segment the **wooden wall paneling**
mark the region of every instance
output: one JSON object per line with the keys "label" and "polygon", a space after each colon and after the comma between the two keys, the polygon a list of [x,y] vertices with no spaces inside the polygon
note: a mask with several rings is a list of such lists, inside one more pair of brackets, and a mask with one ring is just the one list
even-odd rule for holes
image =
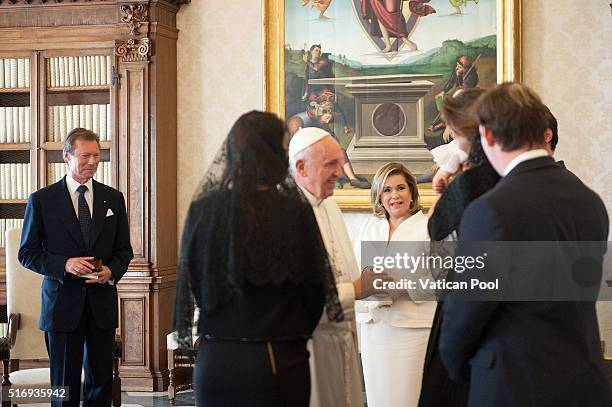
{"label": "wooden wall paneling", "polygon": [[118,6],[112,2],[97,2],[97,5],[93,2],[72,5],[72,12],[68,13],[65,5],[61,4],[32,5],[25,7],[0,7],[0,27],[47,27],[66,26],[113,23],[118,20],[119,10]]}
{"label": "wooden wall paneling", "polygon": [[[28,50],[4,50],[0,49],[0,58],[22,58],[31,57],[32,55],[32,51]],[[2,44],[2,48],[5,48],[7,44]]]}
{"label": "wooden wall paneling", "polygon": [[[149,185],[149,108],[148,92],[149,86],[149,58],[138,58],[136,54],[130,54],[136,48],[127,48],[126,42],[119,42],[116,47],[119,55],[118,64],[119,81],[117,119],[119,123],[118,148],[119,176],[119,189],[124,193],[130,226],[130,235],[134,258],[126,275],[118,287],[121,304],[128,298],[146,298],[146,309],[142,310],[143,318],[135,325],[122,325],[122,329],[143,332],[142,336],[131,336],[130,349],[141,349],[146,357],[141,360],[138,352],[136,358],[122,360],[121,371],[125,373],[122,379],[131,390],[158,390],[163,388],[163,380],[160,386],[154,379],[156,369],[150,366],[151,355],[147,353],[151,340],[148,328],[149,324],[150,270],[151,265],[148,247],[149,237],[150,192]],[[131,318],[129,314],[135,312],[133,307],[120,307],[121,319],[125,322]],[[137,337],[140,343],[134,342]]]}
{"label": "wooden wall paneling", "polygon": [[166,226],[177,223],[176,199],[177,195],[177,116],[176,112],[177,100],[177,85],[176,46],[177,32],[170,32],[165,29],[164,34],[169,33],[173,37],[169,37],[153,31],[152,36],[155,46],[155,53],[151,59],[151,90],[152,94],[164,95],[164,97],[151,99],[151,153],[153,158],[151,162],[151,183],[155,188],[152,192],[152,224],[151,228],[152,238],[156,245],[155,249],[151,255],[151,260],[158,272],[162,274],[175,274],[178,259],[177,246],[178,239],[176,230]]}
{"label": "wooden wall paneling", "polygon": [[47,108],[46,93],[47,75],[48,75],[46,63],[45,53],[37,50],[36,55],[36,71],[37,75],[36,82],[31,82],[31,89],[37,89],[36,94],[37,94],[35,103],[36,111],[33,111],[31,116],[36,118],[38,136],[36,139],[36,148],[32,155],[36,158],[37,163],[35,172],[36,176],[33,186],[36,190],[45,186],[47,182],[47,178],[46,151],[42,149],[42,145],[47,139]]}
{"label": "wooden wall paneling", "polygon": [[34,148],[30,148],[31,178],[31,192],[36,189],[39,184],[39,178],[36,163],[38,149],[41,145],[40,137],[45,135],[45,133],[40,133],[38,114],[39,114],[41,94],[33,90],[40,89],[40,78],[44,71],[41,71],[40,52],[36,51],[31,53],[30,62],[30,105],[31,109],[30,116],[30,139]]}
{"label": "wooden wall paneling", "polygon": [[157,23],[151,23],[151,34],[155,52],[151,57],[150,84],[152,94],[164,95],[164,98],[151,98],[151,116],[151,184],[153,189],[151,195],[151,240],[155,245],[151,253],[152,271],[157,278],[151,296],[152,302],[158,311],[152,321],[155,333],[152,338],[156,352],[152,352],[153,363],[160,367],[165,389],[169,381],[169,374],[167,366],[166,335],[172,331],[172,313],[174,302],[174,294],[176,267],[178,261],[177,228],[169,228],[168,225],[176,225],[177,219],[176,201],[177,193],[177,159],[176,108],[177,104],[176,85],[176,49],[177,31],[167,29],[162,32],[171,34],[167,36],[156,32]]}
{"label": "wooden wall paneling", "polygon": [[150,342],[150,325],[149,320],[151,315],[150,300],[147,288],[147,278],[125,276],[119,284],[119,304],[120,326],[119,331],[123,341],[123,354],[120,365],[120,370],[122,381],[122,389],[134,391],[144,391],[157,390],[162,388],[154,379],[149,362]]}
{"label": "wooden wall paneling", "polygon": [[109,47],[113,47],[114,43],[117,38],[121,38],[130,30],[125,27],[114,24],[103,26],[81,26],[59,27],[52,28],[48,27],[32,27],[25,30],[21,28],[0,29],[0,36],[7,42],[2,46],[10,49],[48,50],[63,49],[81,49]]}
{"label": "wooden wall paneling", "polygon": [[145,326],[146,318],[148,314],[147,300],[146,296],[136,297],[128,297],[124,295],[120,300],[122,309],[121,316],[122,327],[121,334],[123,341],[123,347],[122,366],[146,366],[146,346],[147,342],[146,337],[147,330]]}
{"label": "wooden wall paneling", "polygon": [[150,20],[171,27],[176,27],[176,14],[178,10],[176,6],[165,3],[156,2],[152,2],[149,13],[150,15]]}
{"label": "wooden wall paneling", "polygon": [[[127,383],[130,388],[160,390],[166,388],[169,381],[165,348],[165,337],[169,324],[169,318],[162,314],[172,307],[167,295],[160,295],[159,286],[158,269],[160,236],[156,228],[159,218],[160,181],[156,176],[157,163],[163,161],[176,162],[176,154],[171,155],[172,147],[160,157],[157,142],[161,139],[155,131],[155,122],[159,119],[153,107],[157,98],[149,98],[149,89],[152,95],[163,94],[151,86],[151,74],[157,67],[154,61],[149,61],[150,40],[146,37],[146,41],[140,40],[118,44],[120,84],[118,118],[120,124],[118,153],[120,166],[129,172],[120,177],[121,182],[125,183],[126,199],[128,203],[132,244],[135,256],[130,267],[130,291],[138,290],[148,298],[150,318],[146,321],[152,328],[144,338],[148,349],[146,362],[138,369],[126,366],[129,376]],[[176,191],[167,204],[176,214]],[[120,283],[119,290],[122,299],[126,289]],[[175,271],[176,257],[167,261],[173,264]],[[171,220],[163,219],[164,226]],[[167,291],[174,291],[174,284]],[[171,185],[177,184],[173,178]]]}
{"label": "wooden wall paneling", "polygon": [[[142,31],[148,41],[140,40],[140,46],[150,45],[150,51],[156,51],[150,58],[150,63],[146,74],[151,95],[165,95],[150,98],[148,127],[149,167],[142,170],[141,178],[150,177],[150,190],[147,196],[149,206],[142,209],[150,214],[144,218],[149,221],[150,245],[147,258],[141,263],[142,271],[148,266],[148,275],[152,277],[150,287],[146,290],[150,303],[150,320],[151,332],[147,339],[151,350],[147,364],[149,372],[138,380],[135,371],[130,370],[130,376],[134,375],[129,385],[138,387],[151,380],[155,389],[165,389],[170,381],[167,365],[166,336],[171,330],[177,256],[177,238],[175,229],[167,227],[176,224],[176,50],[177,29],[164,27],[163,32],[170,35],[161,36],[156,34],[157,22],[143,27],[147,30],[151,27],[151,32]],[[143,72],[148,68],[136,61],[147,59],[145,55],[138,55],[135,50],[139,49],[138,40],[127,45],[128,51],[123,50],[119,61],[121,79],[119,117],[120,122],[127,129],[134,120],[130,117],[139,116],[140,112],[129,111],[128,117],[122,117],[125,113],[121,105],[128,106],[133,110],[133,102],[126,102],[134,99],[135,85],[138,79],[145,81],[144,77],[135,76],[139,66]],[[124,140],[124,130],[120,130],[120,138],[123,144],[130,146],[131,170],[136,169],[132,158],[136,155],[133,150],[139,144],[132,140]],[[127,154],[120,146],[119,154]],[[133,193],[136,189],[133,185],[128,188]],[[128,180],[133,179],[134,174],[129,174]],[[124,69],[129,64],[135,68]],[[133,138],[132,133],[125,138]],[[145,276],[140,283],[145,284]],[[120,164],[125,161],[119,157]],[[139,222],[139,218],[131,220]],[[123,291],[120,286],[120,296]]]}
{"label": "wooden wall paneling", "polygon": [[163,384],[162,388],[166,389],[169,382],[169,372],[167,364],[167,354],[166,335],[172,331],[172,327],[174,303],[174,294],[175,290],[176,274],[168,274],[155,279],[160,283],[154,284],[151,297],[152,306],[159,311],[152,318],[153,341],[152,358],[154,364],[159,367],[159,371],[163,380]]}
{"label": "wooden wall paneling", "polygon": [[120,85],[119,110],[119,121],[120,125],[118,154],[120,163],[119,186],[126,199],[130,228],[131,243],[134,251],[134,258],[131,265],[143,271],[149,271],[150,262],[148,249],[149,227],[147,220],[150,213],[149,206],[149,173],[148,106],[149,61],[125,62],[121,61],[119,65]]}
{"label": "wooden wall paneling", "polygon": [[163,328],[171,325],[173,304],[171,300],[175,284],[175,275],[162,278],[145,276],[142,272],[140,276],[130,271],[122,280],[119,285],[120,334],[128,337],[124,339],[124,353],[133,353],[128,357],[124,356],[121,362],[122,388],[134,391],[165,390],[169,383],[169,373],[167,367],[167,356],[165,336],[160,334]]}
{"label": "wooden wall paneling", "polygon": [[6,279],[6,266],[5,268],[6,260],[6,256],[4,247],[0,247],[0,304],[7,304]]}
{"label": "wooden wall paneling", "polygon": [[119,91],[118,61],[113,51],[111,58],[111,76],[115,76],[115,79],[111,78],[110,102],[111,114],[110,122],[111,134],[111,150],[110,154],[111,166],[111,178],[112,186],[117,189],[120,189],[119,184],[119,133]]}

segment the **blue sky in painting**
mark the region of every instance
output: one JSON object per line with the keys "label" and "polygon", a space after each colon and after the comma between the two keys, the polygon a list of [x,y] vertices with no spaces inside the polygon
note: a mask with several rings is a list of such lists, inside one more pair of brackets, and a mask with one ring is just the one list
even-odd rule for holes
{"label": "blue sky in painting", "polygon": [[[350,59],[365,65],[391,65],[415,59],[429,50],[439,47],[445,39],[456,39],[467,41],[496,33],[496,0],[481,0],[476,4],[470,0],[464,10],[464,14],[460,16],[452,16],[453,9],[448,0],[431,0],[430,5],[436,9],[436,13],[420,19],[415,31],[410,39],[418,45],[420,51],[414,52],[402,51],[390,61],[378,52],[359,23],[354,10],[352,0],[333,0],[325,14],[330,20],[318,20],[319,11],[308,6],[301,7],[302,0],[285,0],[285,43],[295,49],[303,49],[305,44],[321,43],[323,52],[346,55]],[[358,6],[361,0],[356,0]]]}

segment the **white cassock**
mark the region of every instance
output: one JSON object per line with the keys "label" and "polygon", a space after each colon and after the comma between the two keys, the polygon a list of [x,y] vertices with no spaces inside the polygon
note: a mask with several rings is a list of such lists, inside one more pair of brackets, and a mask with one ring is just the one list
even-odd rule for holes
{"label": "white cassock", "polygon": [[[390,306],[388,301],[380,301],[364,300],[355,302],[356,318],[360,335],[360,345],[368,407],[382,407],[391,406],[414,407],[418,405],[422,379],[424,360],[437,301],[414,301],[407,297],[395,299]],[[427,217],[421,212],[417,212],[399,225],[389,241],[423,242],[423,244],[411,243],[405,246],[406,251],[414,249],[417,256],[428,252],[428,245]],[[388,242],[389,222],[373,215],[364,222],[354,243],[355,253],[362,267],[371,266],[367,264],[361,264],[361,242],[374,241]],[[418,277],[430,277],[426,275]]]}
{"label": "white cassock", "polygon": [[307,345],[310,355],[311,392],[310,407],[360,407],[364,405],[362,392],[358,357],[353,329],[355,296],[353,282],[360,274],[341,211],[333,199],[322,200],[315,197],[302,187],[302,190],[311,204],[334,272],[339,299],[344,313],[344,321],[339,323],[328,321],[325,312]]}

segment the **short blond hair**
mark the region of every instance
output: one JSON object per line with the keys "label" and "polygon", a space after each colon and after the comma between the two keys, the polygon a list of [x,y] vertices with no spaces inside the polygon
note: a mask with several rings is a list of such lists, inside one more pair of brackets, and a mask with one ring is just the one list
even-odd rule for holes
{"label": "short blond hair", "polygon": [[404,176],[410,190],[412,198],[409,208],[412,215],[418,212],[422,209],[416,179],[414,176],[402,163],[392,162],[386,164],[379,168],[373,178],[371,190],[371,202],[373,209],[373,213],[376,217],[388,219],[389,216],[380,199],[386,181],[389,176],[399,174]]}

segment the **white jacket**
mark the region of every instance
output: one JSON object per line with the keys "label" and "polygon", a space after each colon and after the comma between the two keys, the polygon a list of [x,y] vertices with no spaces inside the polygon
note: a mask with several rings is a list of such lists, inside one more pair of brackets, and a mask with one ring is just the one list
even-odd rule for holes
{"label": "white jacket", "polygon": [[[431,328],[437,301],[415,301],[405,297],[394,300],[390,306],[387,300],[378,301],[370,299],[357,301],[355,305],[356,319],[357,323],[365,323],[382,321],[392,326],[408,328]],[[419,251],[412,254],[417,256],[423,253],[427,254],[429,246],[429,238],[427,228],[428,219],[422,212],[418,212],[400,224],[391,237],[390,242],[423,242],[423,246],[411,244],[405,247]],[[361,270],[370,264],[362,264],[361,257],[361,243],[367,241],[375,241],[388,242],[389,230],[388,220],[375,217],[373,214],[362,225],[358,235],[354,242],[354,250]]]}

